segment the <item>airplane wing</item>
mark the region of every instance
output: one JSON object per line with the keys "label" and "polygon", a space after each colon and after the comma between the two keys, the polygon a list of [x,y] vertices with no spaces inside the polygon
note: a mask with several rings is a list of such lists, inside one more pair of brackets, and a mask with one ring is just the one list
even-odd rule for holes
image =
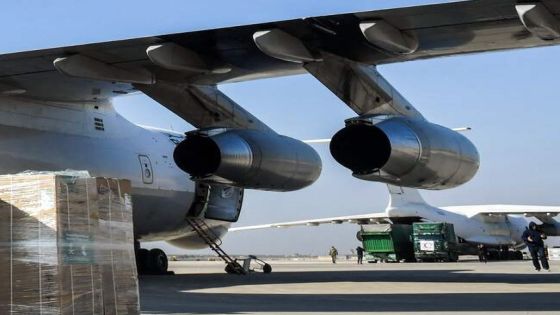
{"label": "airplane wing", "polygon": [[389,219],[385,213],[374,213],[362,215],[354,215],[337,217],[318,219],[295,221],[279,223],[268,224],[240,227],[234,227],[229,229],[230,232],[235,231],[254,230],[272,228],[284,228],[300,226],[318,226],[322,224],[340,224],[344,223],[365,224],[386,223],[390,223]]}
{"label": "airplane wing", "polygon": [[560,215],[560,207],[556,206],[542,206],[520,205],[489,205],[485,206],[480,206],[482,210],[470,213],[469,216],[473,217],[477,215],[486,216],[520,215],[528,217],[534,217],[545,223],[551,223],[555,220],[553,218]]}
{"label": "airplane wing", "polygon": [[[350,107],[358,113],[365,113],[400,96],[383,89],[387,82],[368,69],[354,69],[356,64],[366,66],[478,52],[555,45],[560,43],[560,1],[548,0],[524,4],[514,0],[473,0],[395,9],[312,17],[283,21],[123,40],[0,55],[0,95],[15,96],[57,102],[99,102],[137,91],[142,91],[196,127],[219,127],[268,128],[215,88],[217,84],[310,72],[340,97],[347,100]],[[352,75],[341,90],[340,82],[327,75],[333,72]],[[375,83],[373,87],[364,86],[364,80]],[[382,112],[402,109],[383,108]],[[345,87],[351,89],[349,96]]]}

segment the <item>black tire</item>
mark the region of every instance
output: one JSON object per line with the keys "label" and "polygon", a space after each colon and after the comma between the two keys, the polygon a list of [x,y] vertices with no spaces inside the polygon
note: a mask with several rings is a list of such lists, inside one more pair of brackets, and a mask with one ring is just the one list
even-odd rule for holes
{"label": "black tire", "polygon": [[226,273],[231,274],[232,274],[236,273],[236,269],[234,265],[230,263],[228,263],[227,265],[226,263],[225,269],[224,269]]}
{"label": "black tire", "polygon": [[149,251],[148,267],[149,271],[150,272],[156,274],[167,274],[168,266],[168,259],[164,251],[156,248]]}
{"label": "black tire", "polygon": [[494,250],[489,250],[488,253],[487,257],[488,261],[495,261],[499,260],[499,255],[498,251]]}
{"label": "black tire", "polygon": [[136,263],[138,271],[138,274],[146,274],[149,272],[148,267],[148,259],[150,255],[148,250],[143,248],[141,248],[136,251]]}
{"label": "black tire", "polygon": [[272,272],[272,268],[271,265],[270,265],[267,263],[266,262],[263,266],[263,273],[267,274]]}
{"label": "black tire", "polygon": [[510,254],[510,260],[523,260],[523,253],[521,251],[517,250],[518,251],[511,251]]}

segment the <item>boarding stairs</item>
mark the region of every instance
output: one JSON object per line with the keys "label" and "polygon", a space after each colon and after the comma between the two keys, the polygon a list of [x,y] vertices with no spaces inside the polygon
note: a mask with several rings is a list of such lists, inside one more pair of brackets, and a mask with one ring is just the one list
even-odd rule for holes
{"label": "boarding stairs", "polygon": [[220,247],[222,244],[222,240],[212,230],[206,223],[204,220],[195,218],[190,218],[186,220],[193,229],[197,234],[226,264],[226,272],[236,274],[246,274],[246,270],[234,259],[230,256]]}

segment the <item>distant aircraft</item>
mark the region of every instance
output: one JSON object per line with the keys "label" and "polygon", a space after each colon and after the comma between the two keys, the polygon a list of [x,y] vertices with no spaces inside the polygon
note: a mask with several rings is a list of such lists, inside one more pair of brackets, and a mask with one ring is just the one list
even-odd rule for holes
{"label": "distant aircraft", "polygon": [[[468,182],[479,169],[479,156],[475,146],[467,138],[455,131],[428,121],[375,69],[376,65],[471,53],[555,45],[560,44],[560,3],[552,0],[523,3],[513,0],[476,0],[365,12],[313,17],[83,45],[21,52],[0,55],[0,175],[27,170],[51,171],[68,169],[87,170],[91,175],[131,179],[133,189],[134,227],[139,263],[159,272],[167,270],[167,257],[163,251],[155,249],[149,252],[138,247],[145,241],[165,241],[184,248],[206,247],[225,234],[231,222],[236,222],[241,209],[244,189],[292,191],[311,185],[319,176],[322,164],[319,156],[308,144],[278,134],[219,90],[218,84],[306,73],[310,74],[326,86],[357,114],[332,139],[330,147],[334,158],[360,179],[422,189],[447,189]],[[197,128],[185,135],[168,131],[137,126],[127,121],[113,109],[112,98],[141,91]],[[202,238],[199,231],[209,232]]]}
{"label": "distant aircraft", "polygon": [[297,221],[231,228],[229,232],[271,228],[283,228],[299,226],[317,226],[323,224],[340,224],[344,223],[365,224],[388,223],[408,223],[424,221],[435,222],[445,222],[454,224],[456,235],[464,242],[471,244],[473,249],[479,244],[497,247],[503,246],[508,248],[519,249],[525,246],[521,237],[523,232],[531,221],[538,223],[542,231],[548,235],[557,235],[560,230],[560,222],[554,218],[560,214],[560,206],[503,205],[480,205],[437,207],[432,206],[426,203],[417,190],[389,185],[390,201],[384,212]]}

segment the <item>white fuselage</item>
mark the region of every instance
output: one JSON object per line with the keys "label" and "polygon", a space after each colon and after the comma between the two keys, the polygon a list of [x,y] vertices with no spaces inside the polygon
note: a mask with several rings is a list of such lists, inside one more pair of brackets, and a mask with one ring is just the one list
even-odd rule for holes
{"label": "white fuselage", "polygon": [[[181,237],[193,236],[193,247],[200,248],[202,244],[185,221],[186,214],[193,201],[194,191],[194,184],[184,172],[177,168],[173,159],[173,151],[177,142],[182,140],[182,134],[134,125],[116,112],[111,104],[87,103],[62,103],[10,98],[0,98],[0,174],[7,174],[30,170],[40,171],[79,170],[87,170],[91,176],[98,176],[129,179],[131,182],[134,207],[134,226],[136,236],[143,241],[169,240]],[[210,221],[210,225],[227,225],[227,223]]]}

